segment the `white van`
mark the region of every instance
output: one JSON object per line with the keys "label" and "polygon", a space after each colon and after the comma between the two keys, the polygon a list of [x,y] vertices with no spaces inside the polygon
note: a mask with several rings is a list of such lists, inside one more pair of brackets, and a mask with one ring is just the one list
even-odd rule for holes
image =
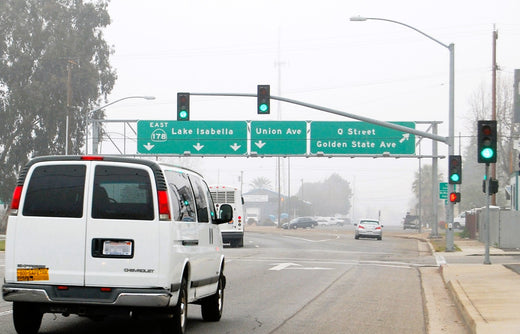
{"label": "white van", "polygon": [[229,243],[231,247],[243,247],[244,231],[244,211],[243,207],[244,201],[240,190],[234,187],[222,185],[210,185],[209,188],[217,210],[221,204],[229,204],[233,209],[233,219],[227,224],[222,224],[219,226],[222,234],[223,242],[225,243]]}
{"label": "white van", "polygon": [[113,314],[146,315],[164,315],[163,328],[166,333],[185,333],[188,302],[201,304],[203,319],[210,321],[221,320],[225,283],[221,236],[218,225],[232,220],[232,207],[220,205],[220,215],[216,214],[208,187],[200,175],[192,171],[147,160],[96,156],[52,156],[32,159],[21,171],[13,197],[6,235],[5,278],[2,290],[4,300],[13,302],[13,319],[17,333],[37,333],[44,313],[76,314],[97,317]]}

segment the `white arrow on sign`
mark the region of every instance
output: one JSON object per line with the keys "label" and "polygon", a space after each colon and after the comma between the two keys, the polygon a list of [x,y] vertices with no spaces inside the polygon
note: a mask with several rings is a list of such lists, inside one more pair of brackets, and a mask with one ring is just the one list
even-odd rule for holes
{"label": "white arrow on sign", "polygon": [[301,265],[293,263],[280,263],[269,269],[270,270],[278,271],[286,269],[297,270],[330,270],[333,268],[317,267],[304,267]]}
{"label": "white arrow on sign", "polygon": [[261,149],[266,143],[262,142],[262,140],[261,140],[257,142],[255,142],[255,144],[256,146]]}
{"label": "white arrow on sign", "polygon": [[156,145],[153,145],[148,142],[145,146],[144,144],[143,147],[147,149],[149,151]]}
{"label": "white arrow on sign", "polygon": [[236,151],[242,146],[237,144],[237,143],[233,143],[235,144],[229,146],[235,151]]}
{"label": "white arrow on sign", "polygon": [[198,151],[199,151],[205,146],[200,144],[201,143],[197,143],[197,145],[193,145],[194,148]]}
{"label": "white arrow on sign", "polygon": [[408,133],[404,133],[406,134],[403,134],[401,140],[400,138],[399,142],[402,143],[406,140],[409,140],[410,134]]}

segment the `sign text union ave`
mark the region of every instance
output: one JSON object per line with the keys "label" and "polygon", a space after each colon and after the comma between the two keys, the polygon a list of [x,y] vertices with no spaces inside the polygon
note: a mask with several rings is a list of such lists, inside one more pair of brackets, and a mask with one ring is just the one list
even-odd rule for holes
{"label": "sign text union ave", "polygon": [[251,121],[251,152],[255,152],[259,155],[305,155],[307,152],[307,122],[303,121]]}

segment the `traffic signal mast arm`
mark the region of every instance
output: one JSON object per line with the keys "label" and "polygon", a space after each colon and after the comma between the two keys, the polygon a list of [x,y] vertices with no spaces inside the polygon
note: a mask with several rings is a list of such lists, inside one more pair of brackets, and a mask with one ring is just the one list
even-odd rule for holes
{"label": "traffic signal mast arm", "polygon": [[[323,111],[345,117],[388,128],[407,133],[411,133],[421,137],[427,138],[448,144],[449,138],[399,125],[366,117],[365,116],[357,115],[329,108],[287,98],[270,95],[270,99],[285,102],[302,106],[309,108]],[[190,93],[191,96],[221,96],[244,97],[258,97],[258,94],[232,93]]]}

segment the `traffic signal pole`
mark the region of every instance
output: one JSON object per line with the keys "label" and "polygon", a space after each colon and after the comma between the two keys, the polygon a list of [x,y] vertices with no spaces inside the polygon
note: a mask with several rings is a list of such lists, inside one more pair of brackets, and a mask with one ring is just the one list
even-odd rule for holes
{"label": "traffic signal pole", "polygon": [[486,181],[485,179],[486,198],[486,202],[485,225],[485,255],[484,264],[491,264],[489,251],[490,235],[490,211],[489,213],[491,199],[490,192],[490,183],[489,170],[490,164],[486,163],[485,171]]}
{"label": "traffic signal pole", "polygon": [[[441,136],[436,134],[414,129],[396,124],[378,120],[363,116],[349,113],[325,107],[304,102],[282,97],[270,95],[270,99],[281,101],[302,106],[309,108],[323,111],[341,116],[358,120],[364,122],[381,126],[403,132],[412,134],[448,144],[450,138]],[[257,97],[257,94],[237,93],[188,93],[192,96],[221,96],[244,97]]]}

